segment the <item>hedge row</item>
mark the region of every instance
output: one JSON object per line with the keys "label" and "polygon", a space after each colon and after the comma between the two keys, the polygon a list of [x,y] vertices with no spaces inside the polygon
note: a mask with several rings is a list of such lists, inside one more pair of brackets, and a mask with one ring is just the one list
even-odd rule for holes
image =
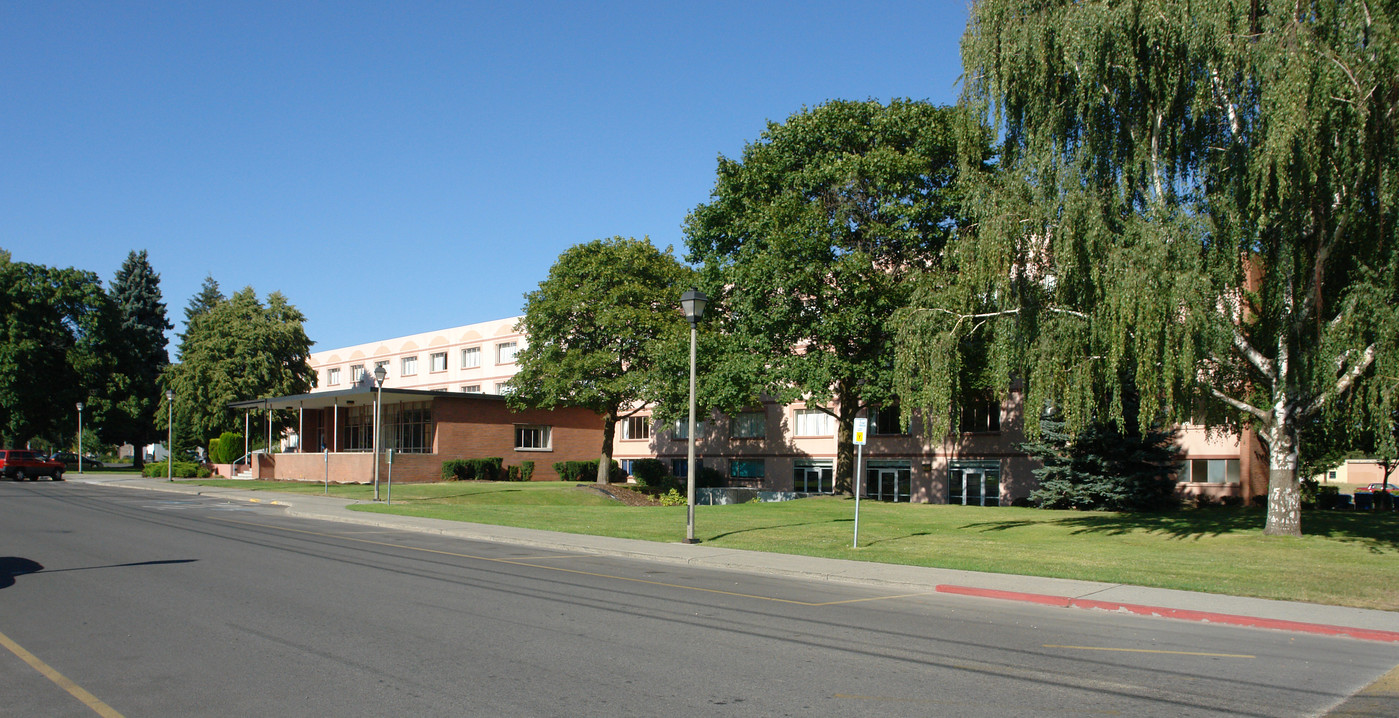
{"label": "hedge row", "polygon": [[533,461],[525,461],[518,465],[503,467],[503,457],[489,457],[480,459],[447,460],[443,462],[441,476],[443,480],[528,481],[532,479],[535,465]]}
{"label": "hedge row", "polygon": [[172,478],[209,478],[212,474],[211,470],[204,465],[196,462],[175,461],[168,468],[166,461],[146,463],[142,471],[142,476],[150,478],[162,478],[167,477],[167,467]]}
{"label": "hedge row", "polygon": [[[554,463],[553,467],[558,474],[561,481],[595,481],[597,475],[599,460],[589,461],[570,461]],[[626,481],[627,475],[620,467],[614,459],[610,474],[610,480],[619,483]]]}

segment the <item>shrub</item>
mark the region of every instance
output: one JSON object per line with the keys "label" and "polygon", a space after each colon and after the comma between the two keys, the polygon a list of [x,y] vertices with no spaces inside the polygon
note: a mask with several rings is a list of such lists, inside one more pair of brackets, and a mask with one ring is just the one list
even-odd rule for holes
{"label": "shrub", "polygon": [[[194,462],[174,461],[169,467],[171,478],[208,478],[212,473],[205,465]],[[164,478],[167,474],[167,462],[152,462],[145,465],[142,471],[142,475],[149,478]]]}
{"label": "shrub", "polygon": [[531,481],[535,467],[535,463],[532,461],[523,461],[519,466],[520,473],[522,481]]}
{"label": "shrub", "polygon": [[1232,495],[1225,495],[1220,498],[1220,504],[1225,507],[1230,508],[1235,508],[1240,507],[1243,503],[1243,497]]}
{"label": "shrub", "polygon": [[231,464],[243,454],[243,441],[244,437],[240,434],[232,432],[223,432],[217,439],[211,440],[208,449],[209,462],[217,464]]}
{"label": "shrub", "polygon": [[1022,444],[1021,449],[1043,462],[1043,467],[1032,470],[1040,485],[1029,497],[1040,508],[1127,511],[1159,511],[1179,506],[1174,492],[1177,457],[1173,431],[1151,431],[1141,434],[1121,431],[1113,424],[1092,424],[1075,436],[1068,434],[1064,422],[1051,413],[1041,420],[1042,434],[1040,441]]}
{"label": "shrub", "polygon": [[664,488],[676,486],[676,477],[673,477],[665,463],[659,459],[650,458],[632,461],[632,474],[640,485]]}
{"label": "shrub", "polygon": [[686,495],[681,494],[677,489],[671,488],[668,492],[659,496],[658,499],[662,506],[670,506],[685,505],[687,501]]}
{"label": "shrub", "polygon": [[505,473],[505,480],[508,481],[515,482],[522,481],[520,467],[517,465],[507,466]]}
{"label": "shrub", "polygon": [[[595,481],[597,472],[598,460],[590,461],[571,461],[554,463],[554,468],[562,481]],[[614,459],[609,479],[614,482],[622,482],[626,481],[626,475]]]}
{"label": "shrub", "polygon": [[487,457],[489,458],[449,460],[443,462],[441,475],[444,480],[483,480],[492,481],[499,480],[503,473],[502,468],[503,458],[499,457]]}
{"label": "shrub", "polygon": [[725,475],[720,471],[711,467],[705,466],[698,466],[696,472],[696,488],[720,488],[726,485],[727,479]]}

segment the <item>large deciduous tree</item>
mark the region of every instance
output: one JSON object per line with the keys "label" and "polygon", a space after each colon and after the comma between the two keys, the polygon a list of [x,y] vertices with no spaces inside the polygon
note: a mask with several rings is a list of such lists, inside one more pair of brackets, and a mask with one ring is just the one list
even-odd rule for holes
{"label": "large deciduous tree", "polygon": [[561,254],[538,289],[527,294],[524,315],[517,327],[529,337],[529,344],[517,356],[519,371],[509,382],[509,402],[516,407],[582,406],[597,412],[605,419],[597,483],[608,483],[617,421],[637,413],[651,397],[650,387],[655,384],[657,342],[683,331],[686,322],[677,307],[679,298],[692,273],[667,251],[658,250],[646,239],[614,237],[576,245]]}
{"label": "large deciduous tree", "polygon": [[[836,487],[849,492],[853,473],[853,421],[865,406],[892,402],[893,331],[889,319],[906,302],[908,273],[936,263],[958,217],[959,204],[951,189],[957,172],[956,110],[898,99],[890,103],[834,101],[770,124],[759,140],[746,145],[740,161],[721,157],[711,200],[695,209],[685,223],[690,260],[701,264],[705,285],[715,293],[713,313],[753,387],[782,402],[804,399],[835,417],[838,427]],[[970,133],[972,146],[987,147],[983,134]]]}
{"label": "large deciduous tree", "polygon": [[101,390],[113,370],[109,345],[116,313],[96,274],[71,268],[62,269],[12,261],[9,253],[0,249],[0,441],[9,446],[38,438],[62,447],[77,433],[76,402],[85,402],[86,416],[100,425],[108,407]]}
{"label": "large deciduous tree", "polygon": [[[201,445],[225,431],[242,431],[237,416],[226,407],[230,402],[264,396],[303,394],[314,385],[315,373],[308,364],[311,342],[303,330],[304,315],[279,292],[270,293],[264,306],[250,286],[196,313],[189,320],[179,351],[179,363],[167,368],[166,385],[175,392],[175,423]],[[159,417],[163,428],[167,410],[163,403]]]}
{"label": "large deciduous tree", "polygon": [[1396,210],[1399,204],[1399,13],[1393,3],[1143,0],[1137,2],[981,0],[974,5],[963,45],[965,104],[1003,135],[999,175],[974,188],[975,238],[956,249],[958,273],[930,280],[916,309],[905,312],[900,353],[905,395],[923,406],[942,406],[951,396],[962,345],[978,331],[992,337],[1001,382],[1026,381],[1030,424],[1045,404],[1063,409],[1071,427],[1122,416],[1125,375],[1141,393],[1140,426],[1192,417],[1215,426],[1256,428],[1270,462],[1266,534],[1300,535],[1299,425],[1332,410],[1372,423],[1389,416],[1399,398],[1374,378],[1399,375]]}
{"label": "large deciduous tree", "polygon": [[112,343],[116,369],[108,388],[110,406],[104,427],[106,436],[131,443],[136,448],[135,463],[139,469],[143,460],[141,447],[160,438],[155,416],[163,394],[159,379],[168,363],[166,330],[171,329],[160,288],[160,279],[150,266],[146,250],[131,252],[116,275],[110,289],[119,324]]}

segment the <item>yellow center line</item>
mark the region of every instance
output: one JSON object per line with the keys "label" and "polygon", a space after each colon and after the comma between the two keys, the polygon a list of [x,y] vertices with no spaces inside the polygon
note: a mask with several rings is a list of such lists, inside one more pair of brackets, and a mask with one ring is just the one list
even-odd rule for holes
{"label": "yellow center line", "polygon": [[436,554],[572,574],[670,588],[811,607],[818,607],[931,595],[936,592],[926,592],[888,596],[882,596],[824,602],[812,602],[713,589],[600,573],[534,563],[515,558],[497,558],[410,546],[312,531],[288,528],[252,522],[216,518],[212,520],[228,523],[258,527],[293,533],[336,539],[405,550]]}
{"label": "yellow center line", "polygon": [[124,718],[121,714],[70,680],[16,643],[3,633],[0,633],[0,644],[52,682],[76,698],[93,711],[104,718]]}
{"label": "yellow center line", "polygon": [[1055,648],[1076,650],[1097,651],[1122,652],[1193,656],[1250,659],[1256,659],[1255,655],[1178,651],[1106,647],[1079,646],[1044,644],[1042,648]]}

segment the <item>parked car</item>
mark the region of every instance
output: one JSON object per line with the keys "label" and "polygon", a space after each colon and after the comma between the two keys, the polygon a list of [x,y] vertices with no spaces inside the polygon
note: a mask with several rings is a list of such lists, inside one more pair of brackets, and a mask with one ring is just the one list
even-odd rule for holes
{"label": "parked car", "polygon": [[36,479],[41,476],[47,476],[56,481],[61,481],[66,466],[61,462],[48,459],[36,451],[20,449],[0,449],[0,476],[18,481]]}
{"label": "parked car", "polygon": [[1393,494],[1399,493],[1399,487],[1391,483],[1374,482],[1367,486],[1355,489],[1355,493],[1375,493],[1383,491]]}
{"label": "parked car", "polygon": [[[78,456],[72,452],[55,452],[50,459],[64,463],[68,470],[74,470],[78,468]],[[84,456],[82,459],[82,469],[100,469],[104,468],[103,462],[91,456]]]}

